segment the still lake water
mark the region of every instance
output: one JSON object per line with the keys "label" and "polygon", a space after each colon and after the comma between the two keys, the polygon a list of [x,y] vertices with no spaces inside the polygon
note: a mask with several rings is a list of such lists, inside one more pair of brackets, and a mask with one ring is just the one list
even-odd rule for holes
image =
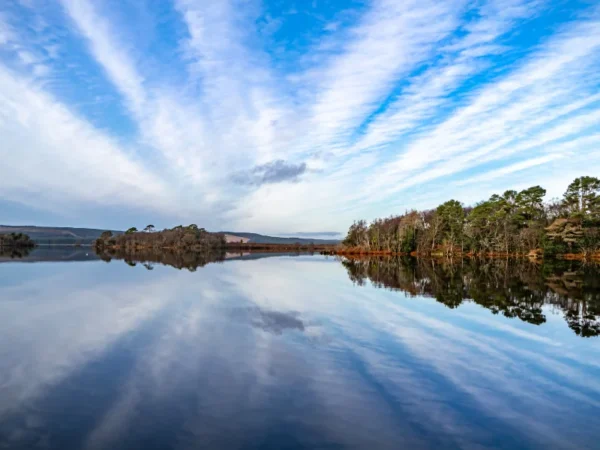
{"label": "still lake water", "polygon": [[433,261],[342,261],[317,255],[254,255],[201,265],[192,271],[159,264],[99,260],[85,249],[56,252],[43,248],[22,259],[0,261],[0,448],[19,449],[352,449],[596,449],[600,448],[600,278],[594,268],[569,264],[553,267],[503,262],[446,264]]}

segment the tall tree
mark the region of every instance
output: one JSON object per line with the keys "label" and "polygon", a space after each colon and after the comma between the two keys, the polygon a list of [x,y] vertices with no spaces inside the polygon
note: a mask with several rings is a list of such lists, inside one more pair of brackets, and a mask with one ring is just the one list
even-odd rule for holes
{"label": "tall tree", "polygon": [[365,220],[360,220],[353,223],[350,227],[347,235],[344,241],[344,244],[351,247],[362,247],[368,249],[369,240],[368,237],[368,229]]}
{"label": "tall tree", "polygon": [[546,190],[539,186],[533,186],[518,193],[516,197],[516,202],[520,219],[527,222],[543,219],[545,214],[543,200],[546,194]]}
{"label": "tall tree", "polygon": [[591,218],[596,219],[600,216],[600,179],[588,176],[583,176],[574,180],[568,187],[563,198],[563,202],[567,210],[574,216],[583,219]]}
{"label": "tall tree", "polygon": [[441,221],[441,231],[444,239],[447,244],[446,253],[453,253],[457,244],[460,244],[462,252],[463,242],[463,231],[465,215],[463,207],[461,203],[455,200],[450,200],[437,207],[436,213],[439,217]]}

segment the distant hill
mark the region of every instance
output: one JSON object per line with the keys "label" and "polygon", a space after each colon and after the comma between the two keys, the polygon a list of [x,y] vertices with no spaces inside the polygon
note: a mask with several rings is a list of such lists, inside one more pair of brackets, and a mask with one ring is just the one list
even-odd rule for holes
{"label": "distant hill", "polygon": [[336,244],[340,242],[340,240],[330,239],[316,239],[310,238],[288,237],[276,237],[252,233],[226,231],[222,231],[225,235],[238,236],[247,239],[252,243],[288,244],[300,243],[301,244],[308,244],[312,243],[317,244]]}
{"label": "distant hill", "polygon": [[[39,244],[70,245],[77,244],[90,244],[99,237],[104,230],[100,229],[61,227],[16,226],[0,225],[0,234],[7,233],[23,233],[29,235],[32,240]],[[122,233],[122,231],[112,230],[116,234]]]}
{"label": "distant hill", "polygon": [[[18,226],[0,225],[0,234],[13,232],[17,233],[21,232],[29,235],[32,240],[39,244],[69,245],[78,244],[90,244],[100,236],[104,229],[60,227]],[[318,239],[294,237],[276,237],[252,233],[225,231],[219,232],[228,235],[228,240],[235,240],[235,237],[239,237],[252,243],[273,244],[292,244],[296,243],[305,244],[336,244],[341,241],[333,239]],[[114,230],[110,230],[115,234],[120,234],[124,231]]]}

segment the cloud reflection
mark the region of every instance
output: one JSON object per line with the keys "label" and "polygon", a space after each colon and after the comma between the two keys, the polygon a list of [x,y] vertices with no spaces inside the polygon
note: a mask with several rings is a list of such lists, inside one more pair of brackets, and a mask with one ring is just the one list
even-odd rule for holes
{"label": "cloud reflection", "polygon": [[[561,319],[537,326],[503,317],[478,307],[462,306],[459,315],[430,298],[406,298],[397,292],[351,285],[341,263],[319,257],[302,256],[295,258],[278,257],[210,264],[193,273],[156,265],[155,270],[105,263],[5,265],[21,283],[0,287],[0,439],[0,444],[15,448],[31,448],[31,442],[45,442],[49,448],[122,448],[152,444],[164,448],[235,448],[252,443],[257,447],[448,448],[479,446],[499,448],[588,446],[597,438],[598,420],[594,413],[600,404],[599,366],[593,364],[600,352],[595,341],[578,338]],[[329,338],[315,341],[315,335]]]}
{"label": "cloud reflection", "polygon": [[250,307],[246,308],[238,308],[233,310],[231,314],[234,319],[247,320],[253,326],[268,332],[278,335],[287,330],[295,330],[303,332],[306,328],[303,322],[299,317],[299,313],[293,312],[284,312],[263,310],[258,307]]}

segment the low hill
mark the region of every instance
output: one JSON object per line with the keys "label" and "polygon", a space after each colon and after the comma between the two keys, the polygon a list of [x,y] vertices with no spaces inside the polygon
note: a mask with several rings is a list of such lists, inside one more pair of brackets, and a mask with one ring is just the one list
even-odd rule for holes
{"label": "low hill", "polygon": [[297,243],[305,245],[312,244],[338,244],[341,240],[327,239],[299,238],[300,237],[277,237],[251,233],[227,231],[220,232],[232,236],[237,236],[241,238],[248,239],[248,242],[252,243],[277,244],[293,244]]}
{"label": "low hill", "polygon": [[[29,235],[32,240],[38,244],[66,245],[83,244],[91,244],[100,236],[104,229],[63,227],[21,226],[14,226],[0,225],[0,233],[23,233]],[[235,241],[238,237],[246,242],[265,244],[293,244],[298,243],[303,245],[316,244],[314,245],[335,244],[340,242],[339,240],[329,239],[318,239],[294,237],[277,237],[258,234],[254,233],[223,231],[221,233],[228,235],[228,241]],[[123,231],[115,230],[110,230],[116,235],[124,233]]]}
{"label": "low hill", "polygon": [[[38,244],[68,245],[81,244],[90,244],[99,237],[101,233],[106,230],[85,228],[61,227],[18,226],[0,225],[0,234],[5,233],[23,233],[28,235],[32,240]],[[122,231],[113,231],[114,234],[121,234]]]}

